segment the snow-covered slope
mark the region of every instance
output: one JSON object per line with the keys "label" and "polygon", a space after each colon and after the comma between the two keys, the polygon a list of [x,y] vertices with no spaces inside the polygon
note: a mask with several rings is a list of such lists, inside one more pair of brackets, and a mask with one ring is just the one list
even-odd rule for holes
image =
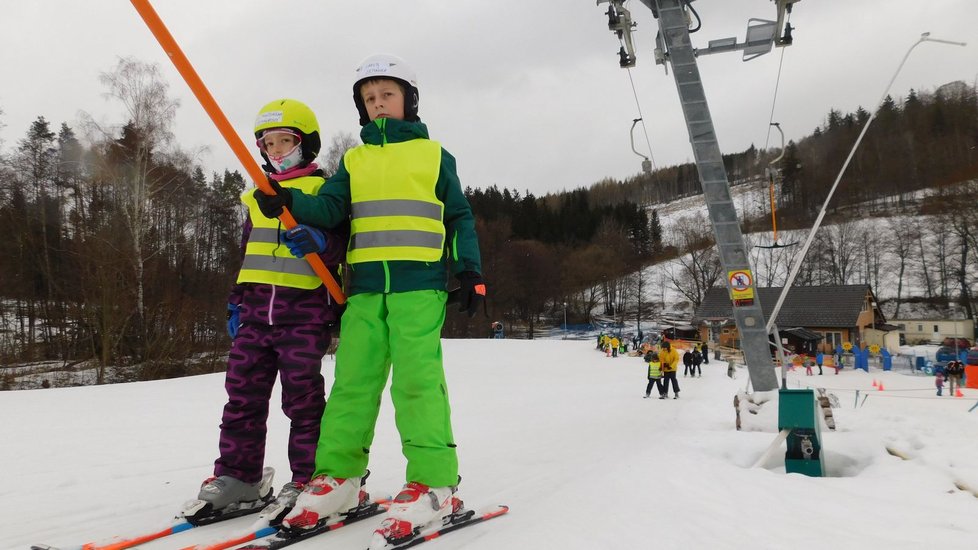
{"label": "snow-covered slope", "polygon": [[[978,498],[955,487],[955,482],[978,488],[978,413],[967,412],[978,397],[978,390],[965,390],[965,398],[933,397],[933,378],[878,372],[805,377],[790,372],[788,385],[819,384],[833,390],[842,404],[835,412],[839,432],[822,431],[828,478],[784,474],[781,451],[761,468],[750,468],[774,438],[777,411],[773,404],[745,420],[751,431],[735,432],[732,396],[746,384],[746,372],[731,380],[724,364],[712,361],[699,379],[683,379],[680,400],[643,399],[646,368],[639,358],[607,358],[586,341],[447,340],[444,348],[463,478],[459,495],[472,505],[506,503],[511,514],[429,543],[431,550],[652,548],[665,549],[906,549],[928,547],[947,549],[978,548]],[[218,425],[224,397],[221,374],[153,382],[0,393],[0,466],[0,549],[26,549],[30,543],[76,544],[162,525],[210,472],[217,448]],[[372,453],[370,489],[376,494],[395,492],[403,482],[404,467],[389,403],[384,404]],[[276,406],[272,408],[267,463],[279,471],[278,484],[288,479],[285,445],[287,422]],[[364,548],[375,521],[367,521],[294,548]],[[209,540],[227,528],[217,525],[191,531],[141,548],[171,549]],[[908,462],[886,454],[885,445],[892,445],[911,456]],[[856,389],[872,392],[861,408],[854,408]],[[872,380],[884,381],[885,392],[873,390]]]}

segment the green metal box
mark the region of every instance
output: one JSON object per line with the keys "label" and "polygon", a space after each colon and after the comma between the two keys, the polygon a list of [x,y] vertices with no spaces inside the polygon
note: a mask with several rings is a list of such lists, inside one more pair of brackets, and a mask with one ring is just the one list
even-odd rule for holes
{"label": "green metal box", "polygon": [[814,390],[808,389],[780,389],[779,394],[779,430],[791,430],[786,439],[787,447],[785,458],[786,473],[798,473],[814,477],[821,477],[825,476],[821,453],[819,412]]}

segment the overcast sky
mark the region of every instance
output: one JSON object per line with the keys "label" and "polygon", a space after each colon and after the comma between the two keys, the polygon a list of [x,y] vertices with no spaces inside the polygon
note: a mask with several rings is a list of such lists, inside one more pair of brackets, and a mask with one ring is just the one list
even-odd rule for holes
{"label": "overcast sky", "polygon": [[[396,53],[414,66],[420,80],[420,113],[432,135],[456,156],[463,185],[484,188],[492,184],[537,194],[586,186],[606,177],[622,180],[639,172],[642,159],[631,152],[629,129],[638,111],[627,71],[618,67],[618,39],[607,29],[606,6],[590,0],[361,0],[341,2],[314,0],[156,0],[154,6],[249,148],[256,110],[272,99],[288,96],[308,103],[318,115],[325,143],[338,132],[359,133],[351,92],[353,71],[361,59],[373,53]],[[241,167],[128,1],[121,0],[0,0],[0,110],[0,139],[8,152],[40,115],[57,129],[63,121],[75,127],[81,111],[109,124],[123,123],[120,106],[104,98],[98,74],[112,70],[121,56],[158,64],[180,106],[173,128],[181,148],[195,152],[207,172]],[[833,107],[845,111],[874,106],[907,49],[927,30],[936,38],[970,42],[966,48],[927,43],[916,48],[891,90],[898,97],[910,88],[929,89],[956,79],[974,83],[978,75],[978,0],[800,0],[792,16],[795,44],[786,50],[774,117],[790,139],[809,134]],[[726,154],[766,144],[781,49],[745,64],[738,52],[700,57],[700,67],[721,147]],[[640,1],[626,3],[634,16],[638,65],[631,70],[657,166],[673,165],[693,158],[673,79],[653,62],[651,51],[658,24]],[[702,16],[702,29],[693,35],[694,46],[705,47],[708,40],[731,36],[743,41],[748,18],[774,19],[771,0],[697,0],[693,5]],[[648,155],[644,134],[636,128],[636,149]]]}

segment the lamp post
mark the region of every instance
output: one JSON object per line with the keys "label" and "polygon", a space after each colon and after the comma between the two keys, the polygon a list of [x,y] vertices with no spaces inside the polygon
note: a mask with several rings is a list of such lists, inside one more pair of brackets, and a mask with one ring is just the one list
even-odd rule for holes
{"label": "lamp post", "polygon": [[564,332],[563,339],[566,339],[567,335],[567,315],[566,311],[567,303],[563,301],[563,314],[564,318],[563,329]]}

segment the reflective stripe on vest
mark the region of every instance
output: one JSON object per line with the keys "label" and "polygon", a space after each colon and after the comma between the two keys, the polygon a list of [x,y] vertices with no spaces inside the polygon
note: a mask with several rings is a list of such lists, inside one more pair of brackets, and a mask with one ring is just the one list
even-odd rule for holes
{"label": "reflective stripe on vest", "polygon": [[437,261],[443,256],[445,243],[444,205],[434,194],[440,170],[441,145],[437,142],[420,138],[400,143],[387,143],[382,146],[363,145],[348,151],[344,157],[344,164],[350,174],[351,208],[351,237],[347,257],[349,263],[392,260]]}
{"label": "reflective stripe on vest", "polygon": [[[267,219],[259,210],[253,195],[255,189],[250,189],[241,195],[242,202],[248,206],[250,219],[253,225],[245,250],[245,255],[237,282],[242,283],[264,283],[302,289],[314,289],[322,285],[322,281],[304,258],[294,258],[279,237],[279,221],[275,219]],[[324,182],[322,177],[308,176],[280,182],[283,187],[294,188],[308,194],[315,195]]]}

